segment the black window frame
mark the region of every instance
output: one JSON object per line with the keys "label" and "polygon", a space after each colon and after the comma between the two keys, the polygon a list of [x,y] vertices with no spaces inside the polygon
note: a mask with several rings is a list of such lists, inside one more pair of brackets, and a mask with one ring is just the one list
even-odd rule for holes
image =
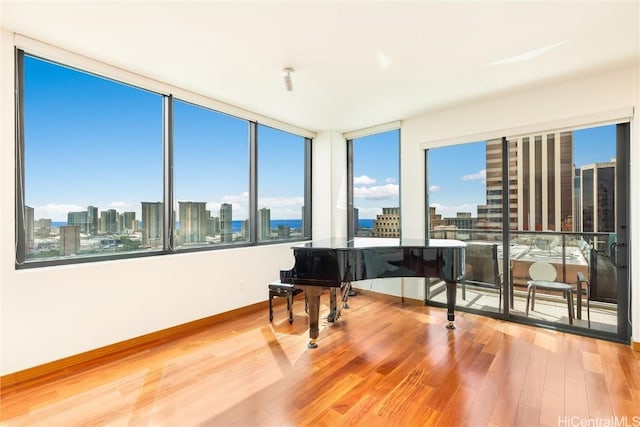
{"label": "black window frame", "polygon": [[[175,219],[173,209],[174,194],[173,181],[173,94],[138,87],[99,73],[87,71],[41,55],[29,53],[17,47],[14,49],[15,129],[15,269],[22,269],[46,267],[168,255],[181,253],[235,249],[240,247],[263,246],[309,240],[312,234],[312,196],[311,192],[312,162],[312,138],[283,129],[275,125],[232,115],[228,112],[216,110],[210,107],[183,100],[197,106],[235,117],[249,123],[249,188],[249,240],[237,243],[175,249],[174,244]],[[24,108],[24,61],[25,55],[63,67],[160,95],[163,103],[162,133],[163,137],[163,197],[164,209],[163,228],[164,232],[162,249],[147,251],[103,255],[81,256],[65,258],[27,260],[25,212],[25,168],[24,151],[25,147]],[[302,137],[304,141],[304,203],[303,234],[301,238],[282,239],[270,241],[257,241],[257,152],[259,145],[257,130],[259,123],[270,127]]]}

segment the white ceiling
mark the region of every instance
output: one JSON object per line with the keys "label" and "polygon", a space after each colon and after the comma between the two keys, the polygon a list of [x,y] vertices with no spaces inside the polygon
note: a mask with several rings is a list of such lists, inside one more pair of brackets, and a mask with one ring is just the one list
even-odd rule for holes
{"label": "white ceiling", "polygon": [[[639,1],[423,1],[401,2],[360,1],[221,2],[211,1],[70,1],[22,1],[0,0],[2,27],[40,41],[306,129],[350,131],[410,117],[420,113],[524,88],[638,62],[639,56]],[[294,67],[293,92],[286,92],[281,69],[286,66]]]}

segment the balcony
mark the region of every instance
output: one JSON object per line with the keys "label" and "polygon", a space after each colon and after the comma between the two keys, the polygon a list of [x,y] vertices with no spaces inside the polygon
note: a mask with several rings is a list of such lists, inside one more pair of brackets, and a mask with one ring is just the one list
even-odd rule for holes
{"label": "balcony", "polygon": [[[569,325],[567,302],[562,294],[550,291],[537,291],[535,297],[535,309],[526,314],[527,284],[530,279],[529,269],[532,264],[542,262],[551,264],[556,270],[556,281],[574,285],[573,300],[574,326],[611,333],[615,333],[617,329],[617,287],[615,269],[610,257],[610,247],[613,236],[607,233],[546,232],[511,231],[509,254],[510,286],[513,292],[513,303],[510,310],[511,315],[527,317],[531,320]],[[477,271],[484,271],[495,262],[501,284],[504,277],[502,234],[500,230],[465,230],[432,231],[431,237],[464,240],[471,246],[486,245],[497,245],[497,259],[480,259],[476,256],[467,257],[466,264],[467,276],[471,270],[476,273],[473,281],[463,280],[459,283],[457,306],[473,310],[496,313],[501,312],[503,303],[499,303],[499,292],[494,281],[489,278],[478,278]],[[431,281],[427,292],[429,301],[445,303],[446,299],[443,282]],[[577,291],[577,273],[582,274],[591,285],[589,302],[590,326],[587,320],[587,297],[585,289],[580,296]]]}

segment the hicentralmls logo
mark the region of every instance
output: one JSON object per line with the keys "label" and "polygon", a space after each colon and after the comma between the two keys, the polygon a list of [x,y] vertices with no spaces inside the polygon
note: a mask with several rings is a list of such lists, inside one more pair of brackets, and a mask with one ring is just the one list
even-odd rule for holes
{"label": "hicentralmls logo", "polygon": [[635,415],[630,417],[626,416],[620,416],[604,417],[600,418],[596,417],[592,418],[585,418],[577,416],[570,416],[558,417],[558,427],[640,427],[640,415]]}

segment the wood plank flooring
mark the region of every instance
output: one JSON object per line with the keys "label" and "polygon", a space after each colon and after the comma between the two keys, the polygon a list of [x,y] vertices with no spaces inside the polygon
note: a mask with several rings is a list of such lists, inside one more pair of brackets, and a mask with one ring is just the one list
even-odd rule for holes
{"label": "wood plank flooring", "polygon": [[[294,324],[288,324],[284,303],[276,304],[273,323],[269,323],[266,309],[252,312],[182,337],[90,363],[77,372],[56,374],[5,388],[1,391],[0,420],[3,426],[347,426],[546,426],[601,425],[608,420],[640,426],[640,356],[628,346],[520,325],[458,312],[455,331],[445,330],[445,310],[376,294],[362,293],[350,300],[351,306],[335,324],[322,324],[318,349],[307,349],[308,333],[303,299],[299,297],[294,304]],[[323,295],[323,313],[328,312],[328,302]]]}

